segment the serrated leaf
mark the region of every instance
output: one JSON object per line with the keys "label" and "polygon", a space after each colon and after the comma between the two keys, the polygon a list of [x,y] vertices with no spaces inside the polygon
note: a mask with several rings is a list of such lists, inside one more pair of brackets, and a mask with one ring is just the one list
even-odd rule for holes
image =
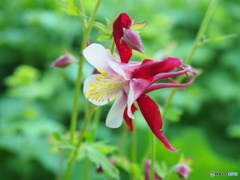
{"label": "serrated leaf", "polygon": [[74,0],[70,0],[67,2],[60,1],[68,7],[64,8],[63,7],[63,11],[64,11],[69,14],[74,15],[80,16],[79,15],[79,14],[78,10],[75,5],[73,1]]}
{"label": "serrated leaf", "polygon": [[97,28],[99,33],[101,33],[105,35],[107,35],[111,34],[111,32],[104,24],[97,22],[92,22],[91,25],[96,28]]}
{"label": "serrated leaf", "polygon": [[86,150],[87,157],[88,157],[92,163],[93,162],[98,166],[96,167],[101,167],[106,174],[111,177],[115,179],[119,179],[118,170],[110,163],[108,159],[103,153],[96,149],[89,147]]}
{"label": "serrated leaf", "polygon": [[133,24],[131,27],[131,29],[136,30],[141,29],[145,27],[147,25],[148,21],[143,21],[145,22]]}
{"label": "serrated leaf", "polygon": [[100,35],[97,39],[97,41],[104,41],[111,40],[112,39],[112,35]]}

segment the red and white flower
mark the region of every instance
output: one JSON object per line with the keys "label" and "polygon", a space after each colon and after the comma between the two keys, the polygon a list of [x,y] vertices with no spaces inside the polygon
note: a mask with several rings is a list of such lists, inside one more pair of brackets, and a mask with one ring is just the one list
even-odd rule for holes
{"label": "red and white flower", "polygon": [[[186,65],[182,65],[182,59],[171,57],[161,61],[155,61],[146,59],[142,62],[129,62],[125,59],[121,61],[115,59],[110,52],[110,50],[106,49],[100,44],[91,44],[82,52],[87,61],[97,69],[100,74],[93,74],[86,79],[84,85],[84,94],[89,101],[98,106],[104,105],[113,100],[116,99],[107,116],[106,123],[107,126],[113,128],[117,128],[122,124],[123,116],[131,131],[133,130],[132,121],[134,118],[134,113],[137,109],[134,104],[135,100],[138,104],[141,111],[149,126],[158,139],[161,140],[168,150],[175,152],[179,151],[173,148],[163,134],[162,129],[162,124],[163,126],[161,115],[158,106],[155,101],[148,96],[147,93],[155,90],[164,88],[177,87],[181,88],[189,85],[194,81],[196,73],[192,71],[190,66]],[[179,84],[171,78],[177,76],[186,74],[188,78],[188,82],[184,84]],[[158,83],[158,81],[163,79],[172,82],[170,83]],[[187,73],[191,73],[194,75],[191,79]],[[176,69],[180,71],[169,72]]]}

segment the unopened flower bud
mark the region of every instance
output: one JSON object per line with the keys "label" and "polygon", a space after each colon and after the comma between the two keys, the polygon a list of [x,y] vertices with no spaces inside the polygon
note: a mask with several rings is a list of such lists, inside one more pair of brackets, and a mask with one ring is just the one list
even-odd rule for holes
{"label": "unopened flower bud", "polygon": [[51,66],[56,67],[63,68],[73,63],[74,59],[72,56],[68,55],[63,55],[61,56],[56,60],[54,62]]}
{"label": "unopened flower bud", "polygon": [[144,47],[143,47],[140,35],[135,31],[131,29],[126,29],[124,32],[124,34],[122,38],[123,41],[127,44],[129,48],[136,50],[142,53],[144,53]]}
{"label": "unopened flower bud", "polygon": [[184,163],[176,165],[176,170],[180,178],[187,179],[188,178],[190,173],[190,169],[188,165],[186,164],[182,164]]}

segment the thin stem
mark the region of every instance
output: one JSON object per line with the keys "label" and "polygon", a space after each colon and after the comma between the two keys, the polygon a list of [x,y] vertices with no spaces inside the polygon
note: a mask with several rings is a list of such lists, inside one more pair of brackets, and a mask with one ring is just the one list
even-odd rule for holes
{"label": "thin stem", "polygon": [[62,150],[61,152],[60,150],[59,156],[60,154],[59,160],[59,164],[57,173],[56,178],[56,180],[61,180],[62,173],[64,160],[64,150]]}
{"label": "thin stem", "polygon": [[154,180],[155,173],[154,168],[155,164],[156,152],[156,139],[154,135],[155,134],[151,134],[151,143],[152,153],[151,151],[152,155],[151,160],[150,175],[150,180]]}
{"label": "thin stem", "polygon": [[87,24],[86,19],[84,16],[85,16],[85,11],[84,6],[82,0],[79,0],[79,4],[82,16],[81,18],[84,29],[86,29]]}
{"label": "thin stem", "polygon": [[120,137],[121,137],[119,144],[119,154],[121,154],[123,150],[124,146],[126,142],[126,140],[128,136],[129,131],[127,125],[124,125],[122,132]]}
{"label": "thin stem", "polygon": [[93,121],[93,125],[92,130],[94,131],[93,134],[93,142],[95,140],[98,126],[100,119],[101,112],[101,108],[98,107],[98,108],[95,113],[95,115]]}
{"label": "thin stem", "polygon": [[163,179],[164,180],[168,180],[173,172],[175,171],[176,167],[177,166],[172,166],[174,167],[171,167],[168,171],[166,175]]}
{"label": "thin stem", "polygon": [[135,180],[134,167],[135,162],[136,164],[137,158],[137,134],[136,127],[135,129],[132,133],[132,143],[131,148],[132,146],[131,153],[131,166],[130,175],[132,180]]}
{"label": "thin stem", "polygon": [[117,0],[115,5],[114,8],[113,19],[115,19],[118,14],[120,8],[121,0]]}
{"label": "thin stem", "polygon": [[79,139],[78,143],[76,147],[76,150],[74,150],[73,155],[71,157],[69,162],[68,163],[67,169],[66,171],[65,180],[70,180],[71,175],[73,167],[74,164],[76,160],[81,146],[83,141],[84,136],[86,132],[90,121],[92,116],[95,109],[95,107],[93,104],[86,119],[84,122],[84,125],[81,133]]}
{"label": "thin stem", "polygon": [[87,41],[90,34],[91,28],[91,23],[95,18],[97,12],[100,6],[102,0],[98,0],[92,14],[91,15],[86,29],[84,34],[80,52],[79,66],[78,69],[77,80],[75,88],[74,99],[72,112],[70,128],[70,142],[72,142],[73,143],[75,131],[76,129],[78,113],[79,95],[81,91],[82,73],[84,60],[84,56],[82,55],[82,51],[86,48],[87,44]]}
{"label": "thin stem", "polygon": [[[219,0],[212,0],[210,4],[202,22],[195,40],[191,51],[190,52],[188,57],[185,63],[190,65],[194,55],[196,51],[201,45],[203,36],[206,31],[208,25],[212,15]],[[165,116],[175,94],[177,90],[175,87],[174,89],[172,89],[166,101],[165,102],[164,109],[162,117],[164,118],[164,116]],[[180,76],[177,78],[177,82],[180,83],[183,81],[183,76]]]}
{"label": "thin stem", "polygon": [[137,157],[137,153],[136,155],[137,151],[137,134],[136,127],[135,129],[132,133],[132,152],[131,153],[132,163],[136,163]]}
{"label": "thin stem", "polygon": [[113,39],[111,47],[111,52],[113,55],[115,48],[115,41]]}
{"label": "thin stem", "polygon": [[85,160],[85,164],[84,169],[85,167],[84,174],[84,180],[89,180],[90,178],[90,161],[87,157]]}

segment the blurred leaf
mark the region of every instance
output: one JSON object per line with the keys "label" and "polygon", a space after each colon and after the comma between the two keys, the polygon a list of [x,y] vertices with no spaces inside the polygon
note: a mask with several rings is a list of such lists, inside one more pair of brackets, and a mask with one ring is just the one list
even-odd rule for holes
{"label": "blurred leaf", "polygon": [[55,139],[59,141],[62,141],[62,139],[61,135],[57,132],[53,132],[52,134]]}
{"label": "blurred leaf", "polygon": [[111,31],[107,28],[109,27],[107,27],[103,24],[98,22],[92,22],[91,25],[96,28],[97,28],[99,33],[101,33],[105,35],[111,35]]}
{"label": "blurred leaf", "polygon": [[21,65],[16,68],[13,74],[5,79],[5,84],[10,87],[12,87],[22,85],[28,85],[36,81],[39,76],[39,71],[35,68],[31,66],[27,65]]}
{"label": "blurred leaf", "polygon": [[180,118],[183,113],[183,110],[179,108],[174,107],[170,107],[167,112],[166,117],[168,119],[172,122],[179,122]]}
{"label": "blurred leaf", "polygon": [[237,36],[237,34],[231,34],[227,35],[223,35],[213,38],[209,39],[205,39],[203,40],[203,44],[205,44],[218,41],[220,40],[232,38],[236,38]]}
{"label": "blurred leaf", "polygon": [[92,147],[93,147],[105,154],[109,154],[115,152],[118,148],[117,146],[109,145],[107,145],[107,142],[95,142],[88,145]]}
{"label": "blurred leaf", "polygon": [[226,130],[228,136],[232,138],[240,138],[240,124],[234,124],[229,126],[228,126]]}
{"label": "blurred leaf", "polygon": [[155,170],[159,177],[165,177],[168,171],[168,168],[165,162],[163,160],[160,164],[158,163],[155,164]]}
{"label": "blurred leaf", "polygon": [[63,7],[63,11],[64,11],[69,14],[79,16],[79,14],[78,10],[75,5],[73,1],[74,0],[68,0],[68,2],[60,1],[62,3],[66,5],[68,7],[64,8]]}
{"label": "blurred leaf", "polygon": [[113,26],[113,25],[111,21],[107,18],[105,18],[106,22],[106,25],[107,27],[110,31],[111,33]]}
{"label": "blurred leaf", "polygon": [[96,149],[89,147],[87,148],[86,149],[86,153],[88,158],[97,165],[97,168],[102,167],[103,171],[109,176],[115,179],[119,179],[118,170],[110,163],[108,159],[103,153]]}
{"label": "blurred leaf", "polygon": [[97,39],[97,41],[104,41],[111,40],[112,39],[112,35],[100,35]]}

